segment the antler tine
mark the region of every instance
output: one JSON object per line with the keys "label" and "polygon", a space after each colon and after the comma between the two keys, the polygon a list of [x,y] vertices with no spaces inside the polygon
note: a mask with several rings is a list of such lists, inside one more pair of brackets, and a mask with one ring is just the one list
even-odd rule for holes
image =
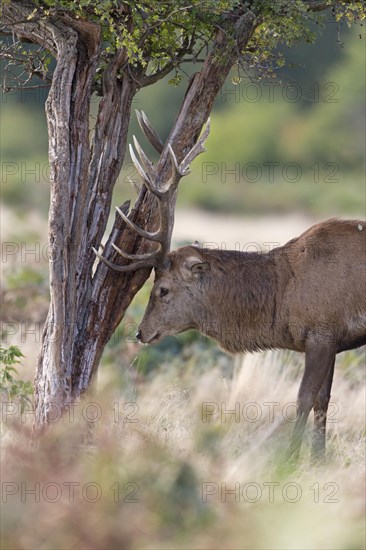
{"label": "antler tine", "polygon": [[164,145],[156,132],[152,127],[144,111],[135,110],[136,116],[140,127],[146,137],[151,144],[160,155],[163,151]]}
{"label": "antler tine", "polygon": [[153,183],[150,179],[149,175],[144,169],[141,165],[134,152],[132,145],[130,143],[129,147],[130,155],[133,162],[135,166],[145,185],[151,193],[158,197],[161,196],[161,192]]}
{"label": "antler tine", "polygon": [[[143,268],[154,268],[158,270],[165,270],[169,263],[168,253],[170,248],[174,221],[174,214],[175,194],[180,179],[189,173],[188,168],[190,164],[201,152],[205,151],[204,144],[210,130],[210,120],[208,119],[205,129],[199,139],[179,165],[174,150],[169,142],[165,148],[158,136],[151,126],[144,112],[135,112],[141,128],[145,135],[161,156],[157,170],[153,166],[134,135],[133,137],[134,144],[138,157],[130,144],[131,158],[147,189],[157,198],[160,222],[158,230],[152,232],[146,231],[135,224],[122,209],[115,207],[118,213],[127,226],[137,233],[141,237],[159,243],[159,247],[151,252],[139,254],[132,254],[125,252],[112,243],[114,249],[121,257],[134,262],[128,265],[122,265],[115,264],[103,257],[97,250],[93,249],[98,258],[109,267],[120,272],[128,272]],[[166,182],[166,160],[170,161],[171,173]],[[136,187],[135,183],[129,178],[130,182]]]}
{"label": "antler tine", "polygon": [[140,261],[127,265],[123,266],[115,264],[111,262],[105,258],[93,247],[92,249],[95,254],[98,258],[100,260],[106,265],[110,268],[116,271],[121,272],[128,272],[133,271],[144,268],[152,268],[157,266],[156,262],[147,260],[148,261]]}
{"label": "antler tine", "polygon": [[113,248],[117,251],[119,255],[126,259],[138,261],[152,260],[156,259],[160,252],[160,250],[155,251],[150,253],[138,254],[129,254],[125,252],[118,247],[113,243],[111,243]]}
{"label": "antler tine", "polygon": [[168,145],[168,151],[171,161],[172,168],[172,172],[170,177],[168,181],[162,190],[163,193],[165,193],[171,189],[173,189],[177,187],[180,180],[185,174],[185,173],[181,171],[180,167],[178,164],[176,156],[173,149],[169,143]]}
{"label": "antler tine", "polygon": [[143,168],[147,174],[150,181],[151,183],[154,179],[154,175],[155,177],[153,165],[152,163],[147,156],[140,145],[136,137],[133,134],[133,139],[135,147],[136,150],[138,154]]}
{"label": "antler tine", "polygon": [[137,158],[131,144],[129,144],[129,149],[131,158],[139,174],[143,180],[144,181],[149,180],[149,182],[150,182],[148,174],[146,172],[140,162]]}
{"label": "antler tine", "polygon": [[181,172],[187,174],[187,170],[192,161],[200,154],[206,151],[204,145],[207,138],[210,132],[210,118],[208,118],[205,129],[198,141],[187,154],[181,163],[179,168]]}
{"label": "antler tine", "polygon": [[144,230],[138,226],[127,217],[120,208],[116,206],[116,210],[128,226],[132,229],[140,236],[152,241],[156,241],[160,242],[161,240],[161,236],[160,231],[157,231],[153,233]]}

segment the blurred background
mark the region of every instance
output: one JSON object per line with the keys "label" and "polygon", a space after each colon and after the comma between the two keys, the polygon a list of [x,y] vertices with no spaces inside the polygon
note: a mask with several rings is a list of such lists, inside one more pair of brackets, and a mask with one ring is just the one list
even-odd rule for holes
{"label": "blurred background", "polygon": [[[364,63],[365,43],[355,29],[342,31],[342,43],[339,39],[337,26],[330,24],[314,45],[303,44],[284,51],[289,66],[279,71],[277,81],[256,81],[254,76],[241,74],[242,80],[237,86],[228,80],[216,101],[212,116],[212,131],[207,143],[207,153],[198,158],[189,179],[183,181],[179,196],[178,206],[199,208],[211,213],[224,211],[226,219],[233,214],[253,218],[263,215],[299,214],[316,217],[336,215],[363,215],[365,210],[364,177],[365,67]],[[174,92],[163,84],[151,92],[147,89],[137,96],[138,106],[147,112],[162,135],[166,135],[174,119],[184,87]]]}
{"label": "blurred background", "polygon": [[[359,549],[365,546],[364,511],[364,348],[339,355],[332,397],[332,421],[329,426],[327,467],[308,469],[309,433],[303,451],[305,458],[296,473],[286,471],[280,454],[287,444],[292,424],[287,423],[284,435],[276,431],[283,418],[278,411],[295,400],[303,362],[303,355],[283,352],[231,358],[214,343],[192,331],[167,339],[155,346],[140,347],[133,338],[148,300],[151,279],[136,297],[123,322],[105,350],[99,374],[97,403],[103,410],[102,420],[94,426],[94,443],[86,454],[80,446],[80,432],[70,430],[70,422],[59,423],[40,449],[29,448],[31,413],[25,422],[12,418],[3,433],[4,479],[15,483],[14,494],[5,501],[8,528],[4,533],[4,548],[288,548]],[[174,239],[176,245],[199,240],[201,244],[255,251],[296,236],[316,221],[333,216],[365,218],[365,37],[360,27],[339,29],[331,22],[314,45],[302,44],[285,51],[288,63],[275,81],[256,81],[255,75],[243,74],[236,86],[229,78],[216,101],[211,118],[211,129],[206,152],[195,161],[191,174],[180,183]],[[46,123],[44,109],[46,90],[1,94],[1,297],[2,345],[18,345],[25,356],[18,368],[21,379],[32,381],[48,304],[47,219],[49,199]],[[162,138],[166,138],[178,112],[189,75],[200,68],[188,66],[180,87],[168,85],[167,79],[138,93],[133,108],[144,110]],[[97,484],[104,496],[97,502],[79,495],[74,506],[67,497],[56,502],[44,497],[37,506],[31,497],[21,501],[20,484],[52,483],[64,488],[64,483]],[[262,405],[260,420],[221,421],[219,412],[207,424],[202,421],[202,403],[220,403],[232,411],[237,403]],[[114,192],[113,205],[135,196],[127,177],[138,178],[128,155]],[[229,488],[257,484],[262,491],[259,500],[222,494],[222,482]],[[135,134],[154,160],[132,113],[130,134]],[[276,482],[281,495],[270,501],[267,483]],[[275,423],[266,414],[266,404],[277,402]],[[297,501],[284,487],[299,485],[301,494]],[[202,492],[207,483],[217,492],[204,501]],[[91,122],[92,127],[97,107],[97,97],[92,105]],[[116,487],[122,491],[116,501]]]}
{"label": "blurred background", "polygon": [[[365,208],[364,180],[365,64],[365,42],[359,33],[360,26],[352,29],[342,28],[341,36],[336,24],[329,24],[314,45],[300,44],[285,51],[288,66],[278,71],[278,80],[257,82],[254,75],[241,73],[241,81],[235,86],[229,78],[217,99],[211,116],[212,128],[207,144],[207,152],[196,160],[191,175],[181,183],[178,207],[201,209],[207,212],[253,218],[263,215],[299,214],[311,217],[323,217],[335,215],[362,216]],[[1,95],[1,111],[2,199],[3,206],[21,215],[34,211],[42,218],[46,218],[48,209],[47,131],[44,110],[46,89]],[[166,80],[143,90],[136,96],[134,107],[145,111],[162,138],[166,137],[178,112],[189,75],[200,67],[183,67],[183,80],[180,86],[168,85]],[[133,195],[126,176],[136,176],[128,155],[115,191],[115,203]],[[131,132],[141,135],[132,113]],[[96,111],[97,97],[92,108],[92,121]]]}
{"label": "blurred background", "polygon": [[[207,152],[196,159],[190,175],[180,183],[173,245],[196,241],[206,245],[257,251],[283,242],[299,234],[313,223],[330,216],[365,218],[366,192],[364,169],[365,155],[365,40],[360,26],[349,28],[329,22],[314,45],[303,43],[284,51],[288,65],[279,71],[276,80],[257,81],[254,75],[241,73],[239,83],[237,70],[233,70],[217,99],[211,117],[211,133],[207,141]],[[2,240],[7,243],[6,256],[1,263],[2,276],[3,321],[16,321],[21,318],[42,321],[46,316],[48,285],[47,252],[47,220],[49,197],[46,120],[44,110],[47,88],[1,94],[1,156],[2,160],[1,213]],[[134,102],[134,109],[144,110],[162,138],[166,138],[178,112],[189,76],[200,67],[191,66],[183,67],[183,81],[179,87],[167,84],[169,78],[138,93]],[[135,193],[127,179],[139,180],[128,153],[114,192],[113,205],[119,205],[128,198],[135,199]],[[156,157],[143,139],[133,110],[131,117],[130,140],[134,132],[154,161]],[[92,101],[91,128],[95,119],[98,99]],[[137,313],[141,315],[147,296],[143,296]]]}

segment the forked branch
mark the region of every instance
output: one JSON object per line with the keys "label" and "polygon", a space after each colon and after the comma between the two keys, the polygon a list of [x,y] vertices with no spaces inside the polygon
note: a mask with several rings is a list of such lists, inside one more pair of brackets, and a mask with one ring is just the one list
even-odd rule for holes
{"label": "forked branch", "polygon": [[160,270],[167,266],[167,255],[170,249],[172,233],[174,224],[174,203],[173,196],[176,192],[180,179],[189,173],[189,166],[198,155],[205,151],[204,145],[210,130],[210,120],[207,120],[206,127],[201,136],[187,154],[180,164],[169,142],[165,147],[144,113],[136,111],[137,118],[140,126],[147,139],[162,157],[166,146],[170,162],[171,170],[168,179],[165,170],[160,174],[146,155],[135,136],[133,136],[135,151],[130,144],[130,152],[131,158],[146,188],[157,198],[159,211],[160,224],[158,230],[154,232],[147,231],[134,224],[123,211],[116,207],[117,212],[128,226],[140,236],[148,240],[158,243],[158,249],[144,254],[128,254],[112,243],[113,248],[125,259],[134,261],[128,265],[119,265],[109,261],[94,248],[93,250],[97,257],[109,267],[120,272],[126,272],[148,267]]}

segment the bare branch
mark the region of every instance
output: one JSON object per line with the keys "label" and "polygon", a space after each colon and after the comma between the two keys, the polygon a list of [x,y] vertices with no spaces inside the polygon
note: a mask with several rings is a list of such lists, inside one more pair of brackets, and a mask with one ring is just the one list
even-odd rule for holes
{"label": "bare branch", "polygon": [[146,87],[156,83],[156,82],[160,80],[166,76],[173,70],[176,65],[173,61],[171,62],[166,64],[165,67],[154,72],[149,75],[141,76],[143,77],[138,78],[139,83],[141,87]]}
{"label": "bare branch", "polygon": [[15,35],[32,43],[38,44],[49,51],[55,57],[57,57],[57,49],[54,40],[54,32],[57,32],[57,25],[55,21],[45,17],[35,17],[34,10],[35,5],[31,3],[10,1],[2,3],[2,20],[7,28],[11,28],[13,37]]}
{"label": "bare branch", "polygon": [[310,11],[319,12],[319,11],[323,11],[327,9],[330,9],[332,6],[327,3],[323,1],[315,0],[305,0],[304,4],[305,3]]}

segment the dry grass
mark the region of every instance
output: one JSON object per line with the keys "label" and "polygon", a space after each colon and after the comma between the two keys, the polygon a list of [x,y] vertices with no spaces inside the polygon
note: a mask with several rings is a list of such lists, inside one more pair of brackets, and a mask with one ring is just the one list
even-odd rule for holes
{"label": "dry grass", "polygon": [[[164,365],[149,378],[136,378],[136,385],[118,389],[121,373],[109,367],[102,372],[98,396],[75,407],[74,414],[55,423],[54,428],[36,447],[30,444],[29,423],[3,416],[2,481],[2,549],[115,549],[173,549],[364,549],[364,475],[365,465],[364,432],[365,386],[361,371],[365,361],[362,351],[340,355],[334,383],[326,465],[311,466],[309,455],[309,433],[304,444],[300,463],[294,471],[287,468],[282,457],[292,426],[290,416],[302,366],[302,356],[289,353],[268,353],[236,358],[232,378],[224,378],[220,367],[208,369],[197,360],[196,369],[177,370],[176,366]],[[91,444],[80,445],[80,434],[85,432],[85,418],[91,419],[94,411],[97,415]]]}

